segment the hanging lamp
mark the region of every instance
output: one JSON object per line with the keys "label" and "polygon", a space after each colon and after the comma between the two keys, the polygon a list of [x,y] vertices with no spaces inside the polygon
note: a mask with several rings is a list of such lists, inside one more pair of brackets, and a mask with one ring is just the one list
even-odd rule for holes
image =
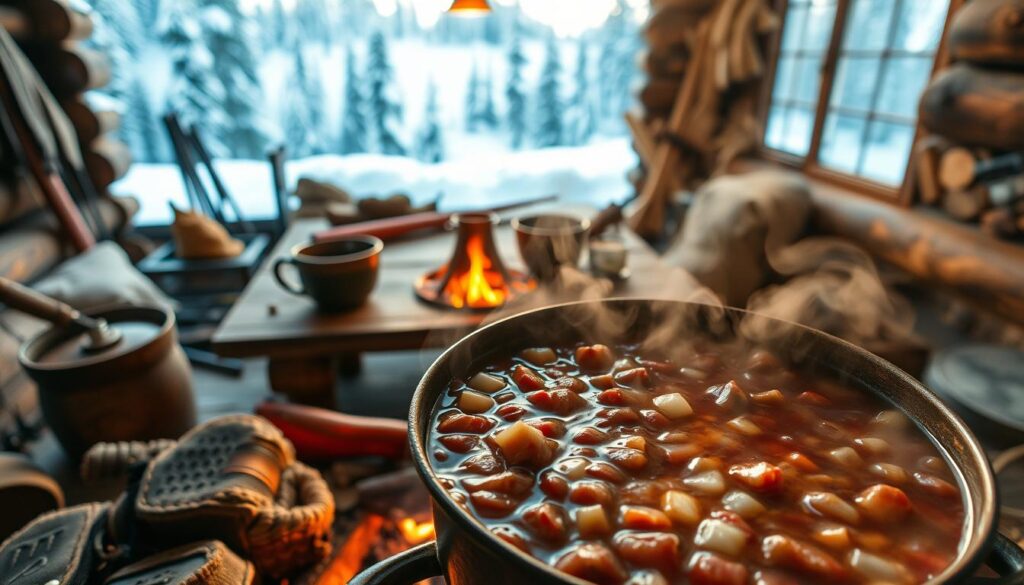
{"label": "hanging lamp", "polygon": [[491,8],[487,0],[454,0],[447,13],[460,16],[470,16],[485,15],[491,13]]}

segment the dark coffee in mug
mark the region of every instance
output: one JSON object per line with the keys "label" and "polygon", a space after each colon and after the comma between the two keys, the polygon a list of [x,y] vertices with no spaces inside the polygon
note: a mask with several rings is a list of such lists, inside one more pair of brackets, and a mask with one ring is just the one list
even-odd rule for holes
{"label": "dark coffee in mug", "polygon": [[[280,286],[294,294],[312,297],[321,312],[338,313],[355,309],[364,304],[376,285],[380,255],[384,243],[378,238],[371,236],[354,236],[338,241],[296,246],[288,257],[277,259],[274,266],[274,274]],[[283,276],[283,268],[289,264],[296,267],[302,287],[297,287]]]}

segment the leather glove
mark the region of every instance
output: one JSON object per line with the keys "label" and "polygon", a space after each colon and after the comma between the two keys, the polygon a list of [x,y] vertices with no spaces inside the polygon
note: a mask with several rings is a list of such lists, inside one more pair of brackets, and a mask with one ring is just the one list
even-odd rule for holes
{"label": "leather glove", "polygon": [[103,585],[131,585],[148,584],[171,585],[251,585],[255,580],[254,568],[252,564],[240,558],[220,541],[204,541],[165,551],[146,558],[122,569],[105,581]]}
{"label": "leather glove", "polygon": [[57,583],[61,585],[86,585],[104,563],[102,558],[104,525],[110,507],[108,503],[91,503],[48,513],[40,516],[12,535],[0,545],[0,585],[17,585]]}
{"label": "leather glove", "polygon": [[135,552],[158,550],[201,540],[219,540],[239,554],[254,561],[259,574],[280,578],[329,554],[334,510],[333,498],[324,481],[316,471],[296,462],[293,448],[276,427],[258,416],[234,415],[212,420],[189,431],[176,443],[159,452],[158,447],[99,445],[88,452],[83,463],[83,475],[97,475],[95,469],[121,469],[113,453],[121,453],[137,462],[151,456],[137,486],[133,486],[119,505],[117,526],[130,525]]}

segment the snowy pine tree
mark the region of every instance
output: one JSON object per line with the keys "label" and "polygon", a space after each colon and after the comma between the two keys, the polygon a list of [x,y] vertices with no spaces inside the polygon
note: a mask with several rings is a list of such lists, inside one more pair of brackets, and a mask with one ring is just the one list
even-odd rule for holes
{"label": "snowy pine tree", "polygon": [[558,47],[553,36],[547,41],[546,58],[539,83],[537,99],[537,114],[538,124],[535,136],[536,145],[542,148],[562,145],[564,140],[563,116],[563,104],[561,96],[561,78],[562,69]]}
{"label": "snowy pine tree", "polygon": [[395,134],[394,124],[402,118],[402,107],[391,95],[391,86],[394,81],[394,72],[389,59],[386,40],[383,34],[377,31],[370,38],[366,77],[369,89],[368,94],[368,105],[374,132],[376,150],[383,154],[404,156],[406,151]]}
{"label": "snowy pine tree", "polygon": [[172,72],[171,85],[167,94],[167,107],[176,112],[186,121],[198,123],[205,128],[212,112],[220,102],[223,94],[222,87],[213,74],[213,57],[206,45],[197,16],[197,6],[193,0],[177,0],[165,6],[158,31],[159,37],[171,58]]}
{"label": "snowy pine tree", "polygon": [[214,137],[233,158],[262,158],[266,147],[266,138],[260,126],[257,110],[263,102],[262,89],[258,78],[250,24],[241,11],[238,0],[204,0],[205,5],[201,13],[205,42],[213,56],[213,72],[221,84],[222,90],[221,99],[216,105],[222,112],[217,123],[210,130]]}
{"label": "snowy pine tree", "polygon": [[579,45],[576,73],[576,85],[571,104],[570,140],[572,144],[577,145],[587,144],[596,130],[596,119],[591,91],[588,52],[588,45],[582,39]]}
{"label": "snowy pine tree", "polygon": [[325,153],[325,146],[321,136],[324,126],[323,99],[323,90],[318,76],[309,74],[301,47],[297,45],[293,50],[295,61],[288,97],[284,129],[287,148],[293,157],[300,158]]}
{"label": "snowy pine tree", "polygon": [[418,137],[417,148],[417,157],[424,162],[433,163],[438,163],[444,160],[444,147],[439,117],[437,97],[437,87],[433,80],[430,80],[426,93],[427,97],[423,126]]}
{"label": "snowy pine tree", "polygon": [[284,47],[289,40],[288,30],[287,25],[290,21],[287,16],[283,4],[283,0],[273,0],[270,12],[270,20],[269,24],[272,31],[272,36],[274,40],[274,44],[279,47]]}
{"label": "snowy pine tree", "polygon": [[467,86],[464,110],[465,118],[466,131],[472,133],[476,131],[479,107],[478,100],[479,77],[477,64],[474,60]]}
{"label": "snowy pine tree", "polygon": [[523,69],[527,63],[522,47],[520,29],[518,24],[516,24],[510,49],[508,55],[508,65],[509,75],[506,86],[507,114],[507,121],[511,139],[511,148],[516,149],[521,148],[526,131],[526,98],[523,88]]}
{"label": "snowy pine tree", "polygon": [[494,83],[492,71],[489,67],[487,75],[482,81],[483,87],[483,98],[478,110],[477,115],[478,121],[492,130],[497,128],[499,121],[496,109],[493,92],[493,85]]}
{"label": "snowy pine tree", "polygon": [[365,112],[365,102],[357,69],[355,51],[350,45],[346,52],[345,93],[344,110],[342,116],[342,126],[339,144],[339,151],[343,154],[361,153],[367,152],[368,130]]}
{"label": "snowy pine tree", "polygon": [[160,162],[169,162],[170,158],[166,153],[165,135],[150,106],[149,97],[142,83],[137,78],[133,83],[126,113],[128,119],[123,124],[130,122],[130,126],[134,129],[127,142],[135,159],[139,162],[155,163]]}
{"label": "snowy pine tree", "polygon": [[[161,0],[133,0],[142,26],[140,35],[142,30],[148,31],[153,29],[159,21]],[[95,6],[95,0],[91,3]]]}

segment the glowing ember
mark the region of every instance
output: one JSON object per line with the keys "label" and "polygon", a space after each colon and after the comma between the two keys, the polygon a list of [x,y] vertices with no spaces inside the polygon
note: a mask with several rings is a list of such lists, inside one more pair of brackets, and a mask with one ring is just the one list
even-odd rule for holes
{"label": "glowing ember", "polygon": [[420,544],[434,538],[435,533],[433,522],[418,522],[412,518],[404,518],[398,522],[398,527],[403,536],[409,544],[416,545]]}

